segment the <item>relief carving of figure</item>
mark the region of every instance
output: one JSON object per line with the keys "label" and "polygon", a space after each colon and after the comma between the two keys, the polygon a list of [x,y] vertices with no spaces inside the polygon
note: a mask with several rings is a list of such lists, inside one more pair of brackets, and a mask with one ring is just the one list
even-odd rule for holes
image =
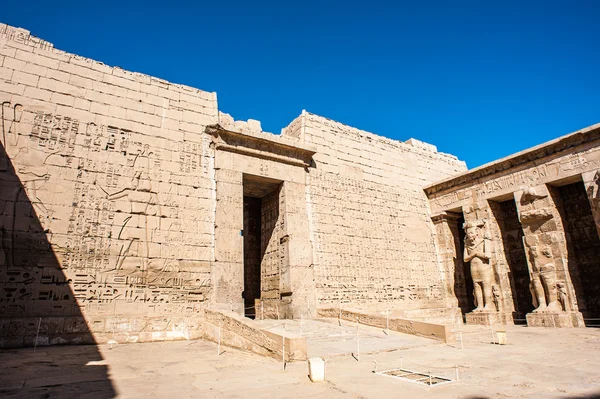
{"label": "relief carving of figure", "polygon": [[549,245],[529,245],[528,248],[531,267],[531,285],[535,309],[534,312],[558,312],[562,310],[561,306],[558,301],[557,285],[556,278],[556,269],[553,260],[552,252]]}
{"label": "relief carving of figure", "polygon": [[566,282],[561,280],[560,280],[556,282],[556,283],[558,298],[558,300],[564,311],[569,311],[570,309],[568,298]]}
{"label": "relief carving of figure", "polygon": [[[134,172],[129,185],[117,192],[111,193],[99,186],[102,191],[106,194],[106,198],[111,201],[125,199],[129,201],[129,207],[128,211],[130,215],[125,221],[117,239],[128,240],[123,246],[118,257],[116,270],[131,268],[132,265],[125,265],[125,260],[128,256],[133,242],[138,241],[141,246],[137,256],[141,260],[141,265],[137,265],[132,271],[146,272],[154,268],[150,263],[150,251],[149,247],[153,230],[160,229],[160,219],[157,219],[158,226],[153,224],[154,217],[160,216],[160,206],[157,191],[153,189],[149,171],[151,166],[145,149],[136,159],[140,158],[139,166],[134,162]],[[124,232],[125,228],[128,224],[139,229],[134,229],[131,236]]]}
{"label": "relief carving of figure", "polygon": [[495,311],[493,292],[493,286],[495,281],[493,268],[491,262],[491,242],[485,233],[485,221],[481,220],[466,222],[463,226],[465,230],[465,238],[464,261],[470,263],[470,268],[472,277],[474,284],[474,293],[476,304],[476,308],[473,312]]}
{"label": "relief carving of figure", "polygon": [[496,310],[499,311],[501,310],[501,298],[500,287],[497,285],[493,285],[492,290],[493,297],[494,303],[496,307]]}

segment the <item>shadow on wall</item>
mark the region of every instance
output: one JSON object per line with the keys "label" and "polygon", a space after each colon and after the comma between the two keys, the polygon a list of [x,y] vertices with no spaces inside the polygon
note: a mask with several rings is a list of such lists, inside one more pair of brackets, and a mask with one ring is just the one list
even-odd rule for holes
{"label": "shadow on wall", "polygon": [[[51,376],[66,366],[56,364],[45,356],[49,350],[56,350],[61,348],[39,348],[46,345],[75,344],[90,344],[84,347],[72,348],[66,351],[75,355],[69,357],[68,367],[84,375],[93,371],[93,384],[81,384],[83,389],[78,392],[78,396],[90,393],[106,398],[116,396],[105,365],[92,365],[103,360],[92,334],[84,318],[70,285],[50,244],[51,231],[44,231],[39,217],[48,218],[52,217],[42,203],[36,199],[36,192],[47,180],[47,175],[41,175],[29,170],[19,171],[19,178],[3,144],[0,145],[0,348],[36,347],[37,362],[31,363],[19,370],[18,381],[1,380],[0,393],[6,394],[18,386],[18,395],[22,395],[25,386],[32,395],[47,397],[53,393],[63,397],[65,384],[70,384],[69,380],[55,382]],[[8,351],[3,350],[1,356],[4,367],[23,350]]]}
{"label": "shadow on wall", "polygon": [[473,292],[474,290],[474,284],[471,276],[470,267],[470,263],[463,261],[465,232],[463,226],[465,221],[462,215],[457,219],[456,232],[457,236],[454,237],[456,257],[454,257],[454,291],[458,301],[458,307],[460,308],[463,315],[470,312],[475,308]]}

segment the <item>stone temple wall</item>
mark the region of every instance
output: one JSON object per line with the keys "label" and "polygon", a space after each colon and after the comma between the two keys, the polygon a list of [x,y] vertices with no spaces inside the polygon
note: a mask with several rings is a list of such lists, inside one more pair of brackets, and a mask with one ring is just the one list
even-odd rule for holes
{"label": "stone temple wall", "polygon": [[442,274],[439,268],[433,238],[433,225],[428,214],[427,198],[421,189],[425,184],[441,179],[466,169],[465,164],[452,156],[436,152],[435,147],[412,139],[405,143],[392,140],[359,130],[325,118],[305,113],[304,140],[318,148],[314,158],[316,166],[309,174],[308,190],[310,194],[311,224],[313,244],[317,301],[320,306],[348,306],[370,309],[420,309],[443,308],[447,303]]}
{"label": "stone temple wall", "polygon": [[54,49],[49,43],[33,37],[26,31],[0,24],[0,101],[2,105],[2,150],[0,154],[0,200],[1,224],[0,313],[3,317],[1,345],[29,345],[38,326],[44,336],[61,336],[60,341],[86,342],[92,334],[135,333],[134,341],[145,334],[148,340],[180,335],[189,319],[211,298],[211,262],[214,258],[214,182],[213,153],[204,130],[206,125],[217,123],[218,114],[215,94],[127,71]]}

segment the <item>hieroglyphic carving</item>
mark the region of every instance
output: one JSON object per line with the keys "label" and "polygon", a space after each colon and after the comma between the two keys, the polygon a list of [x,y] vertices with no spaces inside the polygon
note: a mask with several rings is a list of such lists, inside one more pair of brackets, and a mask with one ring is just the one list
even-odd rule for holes
{"label": "hieroglyphic carving", "polygon": [[280,252],[281,248],[281,236],[283,216],[280,206],[280,190],[278,189],[262,199],[261,220],[261,242],[262,246],[261,251],[262,258],[261,267],[261,298],[264,300],[280,300],[280,276],[282,265],[282,260]]}
{"label": "hieroglyphic carving", "polygon": [[[178,217],[180,212],[189,213],[186,206],[194,206],[189,195],[194,190],[171,184],[172,177],[165,175],[168,181],[163,181],[162,155],[166,150],[154,146],[138,133],[117,127],[84,123],[68,116],[39,112],[31,115],[30,132],[18,132],[29,139],[18,144],[17,128],[20,122],[21,107],[3,104],[3,142],[30,151],[47,155],[33,157],[17,155],[12,157],[23,188],[3,191],[11,194],[2,198],[17,209],[22,209],[19,200],[21,191],[26,191],[36,212],[26,211],[29,217],[38,219],[49,226],[45,233],[40,226],[35,231],[20,222],[21,218],[3,219],[3,225],[9,222],[17,226],[17,232],[3,227],[0,231],[2,246],[0,257],[5,274],[0,301],[5,303],[1,309],[9,311],[6,306],[21,306],[20,314],[27,314],[24,308],[33,308],[29,301],[66,300],[64,307],[53,306],[52,314],[67,314],[75,298],[87,313],[98,312],[96,304],[192,304],[206,301],[210,292],[210,259],[203,255],[199,240],[193,238],[196,220],[203,218],[191,216],[183,223]],[[51,251],[45,237],[51,232],[51,245],[61,263],[53,268],[33,267]],[[53,184],[59,184],[62,190],[59,194],[71,196],[68,202],[56,195],[52,196]],[[13,243],[20,230],[28,232],[17,249]],[[196,173],[195,161],[190,158],[190,168],[179,169],[180,173]],[[49,166],[55,171],[58,164],[65,175],[49,174]],[[191,150],[199,161],[200,150],[195,143]],[[46,163],[54,155],[61,157],[65,161]],[[37,196],[38,191],[41,198],[52,198],[51,203],[45,203]],[[166,188],[173,193],[158,196]],[[71,285],[74,298],[67,297]],[[36,303],[36,312],[43,308]],[[118,305],[114,312],[126,305]],[[161,311],[170,311],[163,306]]]}

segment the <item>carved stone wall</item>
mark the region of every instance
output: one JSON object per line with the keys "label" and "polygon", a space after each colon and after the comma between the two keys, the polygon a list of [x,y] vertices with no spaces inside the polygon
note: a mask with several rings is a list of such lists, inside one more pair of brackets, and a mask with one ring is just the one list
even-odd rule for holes
{"label": "carved stone wall", "polygon": [[166,339],[185,335],[210,299],[213,285],[211,266],[214,259],[214,152],[204,128],[217,121],[217,106],[215,94],[129,72],[57,50],[24,31],[2,26],[0,37],[0,93],[3,154],[0,161],[1,206],[0,313],[3,317],[2,344],[10,347],[29,333],[21,326],[53,319],[54,326],[41,329],[48,343],[76,332],[77,328],[62,325],[67,318],[76,315],[85,317],[90,330],[97,338],[126,335],[127,340]]}
{"label": "carved stone wall", "polygon": [[306,112],[303,129],[306,142],[316,146],[315,167],[309,174],[311,225],[314,252],[315,278],[319,306],[349,306],[383,310],[387,308],[414,312],[409,316],[418,318],[420,309],[447,308],[446,285],[436,255],[433,237],[434,227],[431,222],[422,188],[423,184],[449,176],[465,169],[464,163],[449,155],[438,153],[430,146],[414,140],[409,144],[383,138]]}
{"label": "carved stone wall", "polygon": [[262,199],[261,220],[261,252],[262,256],[261,267],[262,276],[261,293],[261,298],[266,302],[280,299],[280,286],[282,267],[281,261],[282,257],[281,251],[282,223],[283,213],[280,212],[280,190],[277,190]]}

